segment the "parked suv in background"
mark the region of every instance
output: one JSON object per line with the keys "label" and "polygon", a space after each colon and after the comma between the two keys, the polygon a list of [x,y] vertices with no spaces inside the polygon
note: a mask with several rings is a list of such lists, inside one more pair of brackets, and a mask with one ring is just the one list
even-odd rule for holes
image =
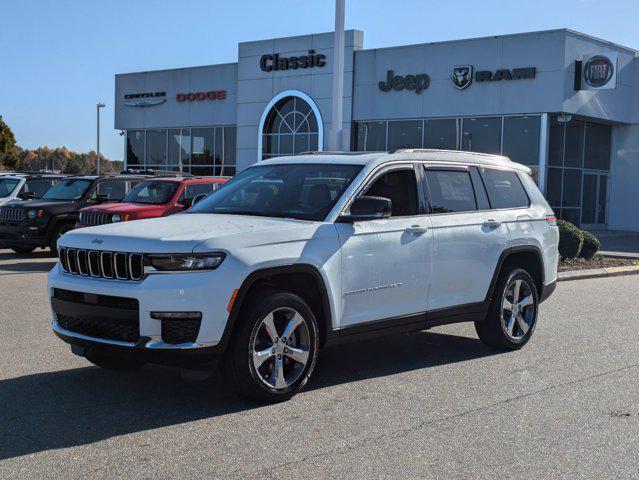
{"label": "parked suv in background", "polygon": [[4,205],[14,200],[19,199],[25,200],[41,198],[51,187],[59,182],[66,175],[61,175],[38,172],[33,173],[21,173],[3,174],[0,178],[0,206]]}
{"label": "parked suv in background", "polygon": [[39,247],[49,247],[53,252],[57,252],[56,243],[58,238],[73,228],[77,220],[79,210],[88,205],[121,200],[130,189],[147,177],[140,175],[110,175],[106,176],[83,176],[67,177],[48,190],[40,199],[34,200],[14,201],[0,208],[0,245],[13,250],[18,253],[29,253]]}
{"label": "parked suv in background", "polygon": [[241,393],[265,401],[287,400],[304,386],[313,371],[320,347],[364,335],[383,335],[472,320],[481,340],[490,346],[508,350],[519,349],[529,341],[535,329],[539,303],[549,296],[555,287],[558,258],[558,230],[553,213],[531,177],[529,168],[502,157],[454,151],[402,150],[394,153],[303,155],[266,160],[245,170],[182,215],[74,230],[60,239],[59,262],[48,275],[48,287],[53,313],[52,329],[79,355],[104,368],[130,370],[147,362],[204,366],[219,356],[223,376]]}
{"label": "parked suv in background", "polygon": [[192,177],[159,178],[149,179],[142,182],[134,188],[123,198],[121,202],[87,207],[83,208],[80,212],[78,221],[74,227],[78,228],[134,220],[166,216],[183,211],[191,206],[194,197],[212,192],[229,179],[225,177]]}

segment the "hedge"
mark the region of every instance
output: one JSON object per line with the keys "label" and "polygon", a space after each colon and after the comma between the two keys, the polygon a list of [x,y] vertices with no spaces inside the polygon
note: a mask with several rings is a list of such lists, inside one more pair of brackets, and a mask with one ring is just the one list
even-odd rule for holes
{"label": "hedge", "polygon": [[560,237],[559,242],[559,253],[562,258],[574,258],[578,257],[584,240],[583,232],[571,223],[563,220],[557,220],[557,224],[559,228]]}
{"label": "hedge", "polygon": [[583,258],[588,260],[593,258],[595,254],[599,251],[601,245],[599,240],[591,233],[586,231],[582,231],[583,243],[579,255],[579,257]]}

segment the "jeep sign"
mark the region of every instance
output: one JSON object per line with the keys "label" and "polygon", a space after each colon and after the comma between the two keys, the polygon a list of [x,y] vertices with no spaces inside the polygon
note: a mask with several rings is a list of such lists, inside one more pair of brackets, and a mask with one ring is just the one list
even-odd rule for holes
{"label": "jeep sign", "polygon": [[378,84],[379,89],[384,92],[388,92],[392,89],[398,91],[404,90],[404,89],[413,91],[417,94],[419,94],[429,86],[430,80],[429,76],[426,74],[412,74],[404,76],[394,75],[394,70],[388,70],[386,81],[380,81]]}

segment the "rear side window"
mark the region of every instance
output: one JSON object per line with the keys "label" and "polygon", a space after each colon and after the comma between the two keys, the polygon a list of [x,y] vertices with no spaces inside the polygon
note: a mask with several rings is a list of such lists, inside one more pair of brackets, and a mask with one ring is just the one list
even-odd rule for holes
{"label": "rear side window", "polygon": [[430,202],[433,213],[442,213],[465,212],[477,210],[477,205],[471,178],[470,173],[464,170],[446,170],[426,169],[426,175],[430,196]]}
{"label": "rear side window", "polygon": [[109,201],[119,201],[125,196],[126,192],[126,181],[110,181],[108,182],[103,182],[99,183],[97,190],[97,195],[109,195]]}
{"label": "rear side window", "polygon": [[196,196],[202,194],[207,194],[214,189],[212,184],[208,183],[202,183],[198,184],[188,184],[185,186],[184,195],[186,199],[192,199]]}
{"label": "rear side window", "polygon": [[492,209],[518,208],[529,206],[529,199],[517,174],[512,171],[507,171],[488,168],[482,168],[482,175],[491,205]]}
{"label": "rear side window", "polygon": [[39,180],[28,180],[24,187],[24,192],[29,193],[33,193],[36,198],[40,198],[51,188],[52,184],[52,180],[41,179]]}

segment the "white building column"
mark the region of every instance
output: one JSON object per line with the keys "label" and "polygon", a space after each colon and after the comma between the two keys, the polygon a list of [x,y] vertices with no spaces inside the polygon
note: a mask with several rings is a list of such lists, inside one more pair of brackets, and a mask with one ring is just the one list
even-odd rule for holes
{"label": "white building column", "polygon": [[343,149],[341,136],[343,119],[344,75],[344,57],[345,35],[344,29],[345,15],[345,0],[335,0],[335,27],[333,57],[333,73],[332,104],[331,127],[330,131],[329,150],[336,151]]}
{"label": "white building column", "polygon": [[539,159],[538,163],[539,167],[538,186],[542,193],[546,196],[546,183],[547,173],[548,155],[549,133],[549,117],[548,113],[541,114],[540,123],[539,152]]}

